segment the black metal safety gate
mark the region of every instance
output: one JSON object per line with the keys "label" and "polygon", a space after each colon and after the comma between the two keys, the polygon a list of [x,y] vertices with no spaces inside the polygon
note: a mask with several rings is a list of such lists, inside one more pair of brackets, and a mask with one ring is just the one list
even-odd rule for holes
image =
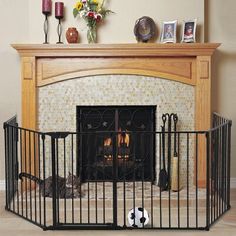
{"label": "black metal safety gate", "polygon": [[[45,230],[53,229],[194,229],[207,230],[226,212],[230,209],[230,171],[231,121],[214,114],[213,119],[213,128],[207,131],[190,131],[162,130],[158,132],[113,131],[83,132],[56,132],[44,133],[18,127],[16,117],[4,123],[5,141],[6,200],[6,209]],[[107,139],[108,135],[111,139],[112,155],[107,156],[105,147],[92,155],[92,159],[86,162],[87,180],[82,182],[79,175],[81,166],[77,162],[79,153],[77,144],[82,140],[94,140],[88,149],[96,150],[98,140]],[[138,154],[139,158],[135,152],[137,148],[133,147],[131,152],[122,154],[119,150],[118,144],[127,134],[130,140],[155,140],[156,151],[154,156],[147,151]],[[167,175],[165,188],[159,188],[161,175],[165,169],[163,158],[173,155],[167,165]],[[205,162],[206,168],[205,176],[198,176],[198,162],[200,155]],[[144,177],[147,170],[145,168],[146,158],[150,159],[150,173],[154,176]],[[110,178],[100,178],[108,167],[113,169]],[[199,187],[199,181],[201,177],[206,177],[206,185]],[[132,167],[127,160],[127,156],[136,163]],[[129,178],[127,181],[127,175],[118,173],[122,168],[122,173],[128,172]],[[93,161],[102,156],[102,161]],[[155,174],[152,167],[155,162]]]}
{"label": "black metal safety gate", "polygon": [[[14,129],[11,129],[7,131],[9,132],[5,132],[5,138],[6,140],[8,136],[7,144],[5,141],[5,153],[7,156],[7,160],[9,160],[5,162],[5,169],[9,171],[5,171],[5,179],[6,179],[10,180],[6,182],[6,191],[9,195],[6,195],[6,209],[9,209],[10,204],[17,190],[16,189],[18,177],[17,174],[18,165],[17,154],[17,144],[18,140],[17,131],[16,133]],[[7,121],[7,124],[9,124],[17,127],[17,123],[16,116]]]}
{"label": "black metal safety gate", "polygon": [[[112,208],[110,214],[111,218],[107,219],[105,215],[106,208],[105,205],[105,190],[106,188],[104,180],[103,185],[102,201],[103,207],[102,212],[103,218],[102,222],[98,222],[98,200],[99,194],[97,188],[98,181],[96,182],[89,180],[85,183],[80,182],[77,186],[72,182],[74,181],[76,182],[78,177],[76,175],[78,172],[74,166],[77,163],[75,153],[76,148],[75,147],[76,133],[61,132],[51,133],[47,133],[51,140],[51,149],[52,157],[51,155],[52,173],[52,182],[56,184],[53,187],[52,204],[53,210],[53,216],[52,221],[53,225],[48,227],[48,229],[113,229],[118,228],[117,221],[117,175],[116,160],[114,159],[112,163],[113,167],[113,171],[112,178],[113,179],[111,187],[109,189],[110,194],[112,197]],[[71,196],[62,196],[64,203],[63,205],[60,201],[60,186],[58,178],[59,174],[59,166],[60,168],[59,159],[60,154],[59,151],[59,142],[62,141],[63,143],[63,155],[64,161],[66,156],[66,139],[69,139],[71,143],[69,149],[71,149],[71,166],[69,171],[73,177],[71,180]],[[68,197],[71,198],[71,217],[68,221],[67,215],[68,207],[66,202]],[[94,167],[89,161],[86,167],[85,167],[89,173],[88,174],[89,177],[94,170],[95,172]],[[91,185],[95,185],[95,201],[90,200],[91,189]],[[66,179],[66,161],[64,162],[63,169],[64,177]],[[76,199],[79,201],[79,209],[76,213],[75,204]],[[84,186],[87,192],[87,199],[84,199],[83,192]],[[93,206],[96,212],[94,216],[92,221],[91,213]],[[64,209],[64,217],[60,217],[60,212],[62,206]],[[95,134],[85,133],[87,134],[80,133],[80,136],[90,136]],[[86,204],[87,212],[85,213],[83,208],[83,204]],[[76,195],[76,187],[79,191],[79,195]],[[75,217],[79,215],[79,218]],[[84,213],[86,216],[84,217]]]}

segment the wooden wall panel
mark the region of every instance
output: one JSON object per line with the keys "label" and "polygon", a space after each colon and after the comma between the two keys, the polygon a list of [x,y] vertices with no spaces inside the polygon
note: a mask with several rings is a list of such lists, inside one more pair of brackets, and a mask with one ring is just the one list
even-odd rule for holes
{"label": "wooden wall panel", "polygon": [[[209,130],[211,127],[211,57],[207,56],[198,56],[197,59],[197,71],[196,94],[196,102],[195,106],[196,110],[196,130]],[[207,158],[206,153],[206,137],[202,135],[199,138],[199,142],[198,165],[198,183],[199,187],[206,187],[206,162]]]}
{"label": "wooden wall panel", "polygon": [[37,119],[37,108],[36,103],[37,105],[36,84],[36,79],[35,75],[36,71],[35,66],[36,68],[36,61],[34,57],[29,57],[31,58],[22,58],[22,112],[23,110],[22,114],[22,124],[25,128],[32,129],[36,129]]}
{"label": "wooden wall panel", "polygon": [[[37,130],[37,101],[36,78],[36,61],[35,57],[25,57],[21,59],[22,67],[22,127],[32,130]],[[35,176],[38,176],[38,162],[39,160],[37,154],[37,144],[35,150],[34,141],[34,133],[27,131],[22,130],[21,134],[22,154],[22,172],[30,173]],[[27,180],[26,182],[25,179],[23,183],[24,189],[31,189],[35,188],[35,182]]]}
{"label": "wooden wall panel", "polygon": [[195,85],[196,80],[195,76],[192,72],[196,66],[194,58],[188,57],[190,58],[146,58],[145,60],[142,58],[107,58],[105,61],[104,58],[64,58],[48,59],[42,58],[37,61],[37,86],[43,86],[65,80],[79,77],[103,74],[131,74],[147,76],[160,77],[169,79],[192,85]]}

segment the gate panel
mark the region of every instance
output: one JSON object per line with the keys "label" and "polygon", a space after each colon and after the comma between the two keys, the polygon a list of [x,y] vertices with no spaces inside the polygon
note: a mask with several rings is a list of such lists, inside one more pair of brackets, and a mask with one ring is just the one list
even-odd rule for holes
{"label": "gate panel", "polygon": [[18,175],[18,168],[17,149],[18,135],[17,122],[16,117],[14,117],[5,123],[11,126],[4,126],[5,130],[5,149],[6,157],[5,161],[6,173],[6,209],[15,211],[15,204],[14,197],[17,191]]}
{"label": "gate panel", "polygon": [[[76,152],[78,152],[76,144],[78,143],[77,134],[61,133],[50,133],[51,138],[52,158],[52,172],[53,182],[55,182],[54,193],[52,200],[53,206],[53,228],[71,228],[76,227],[81,229],[90,227],[99,228],[116,228],[116,211],[117,207],[115,205],[117,193],[115,181],[97,181],[92,179],[98,175],[98,171],[100,170],[100,176],[105,166],[105,162],[102,166],[98,166],[97,162],[93,162],[89,158],[87,161],[87,165],[82,167],[86,169],[88,178],[87,182],[81,181],[77,168],[81,168],[77,165]],[[96,134],[80,134],[81,138],[86,135],[89,141],[91,135],[96,137]],[[112,163],[113,172],[115,173],[114,165]]]}

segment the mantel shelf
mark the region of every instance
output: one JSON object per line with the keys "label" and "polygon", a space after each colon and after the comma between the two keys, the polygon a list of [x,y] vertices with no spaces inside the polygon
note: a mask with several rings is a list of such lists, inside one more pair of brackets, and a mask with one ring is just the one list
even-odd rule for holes
{"label": "mantel shelf", "polygon": [[194,56],[192,57],[201,56],[210,56],[214,53],[215,49],[219,47],[221,43],[178,43],[174,44],[142,43],[138,43],[134,44],[71,44],[12,44],[12,47],[16,49],[22,57],[85,57],[89,56],[90,57],[146,57],[144,56],[153,57],[185,57]]}

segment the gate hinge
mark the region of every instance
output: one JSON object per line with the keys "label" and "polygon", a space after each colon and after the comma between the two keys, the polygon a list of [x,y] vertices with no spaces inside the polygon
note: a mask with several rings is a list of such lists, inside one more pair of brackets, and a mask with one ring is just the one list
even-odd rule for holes
{"label": "gate hinge", "polygon": [[3,129],[6,129],[7,125],[7,122],[4,122],[3,125]]}

